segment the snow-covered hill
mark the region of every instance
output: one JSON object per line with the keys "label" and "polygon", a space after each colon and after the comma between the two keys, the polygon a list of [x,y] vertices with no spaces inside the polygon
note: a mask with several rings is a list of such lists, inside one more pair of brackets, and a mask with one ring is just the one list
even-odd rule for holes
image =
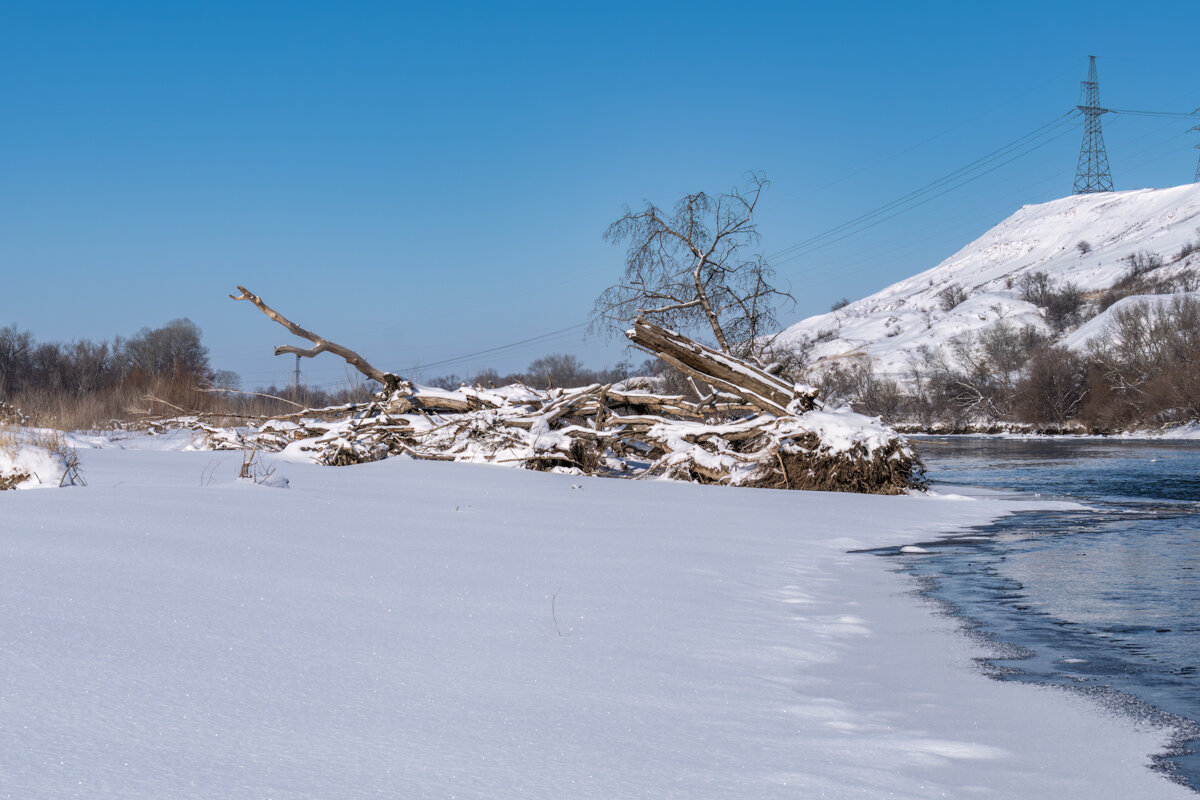
{"label": "snow-covered hill", "polygon": [[[1093,302],[1084,315],[1098,311],[1097,299],[1130,271],[1129,257],[1160,256],[1163,264],[1144,275],[1148,280],[1167,281],[1191,270],[1200,274],[1200,251],[1179,257],[1190,244],[1200,246],[1200,183],[1180,187],[1073,196],[1042,204],[1026,206],[940,264],[835,311],[806,319],[786,329],[776,343],[793,349],[813,341],[812,358],[818,365],[869,356],[878,372],[899,376],[908,372],[913,357],[924,347],[941,348],[956,337],[985,330],[1002,320],[1018,326],[1033,325],[1050,334],[1042,308],[1021,299],[1020,282],[1026,274],[1044,272],[1057,284],[1074,283]],[[958,288],[966,298],[948,310],[944,297]],[[1103,330],[1106,313],[1090,320],[1091,332]]]}

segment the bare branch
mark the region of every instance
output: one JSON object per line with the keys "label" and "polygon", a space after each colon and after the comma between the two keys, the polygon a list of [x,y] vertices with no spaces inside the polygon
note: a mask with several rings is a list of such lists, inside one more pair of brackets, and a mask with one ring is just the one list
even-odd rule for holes
{"label": "bare branch", "polygon": [[277,346],[274,355],[293,354],[303,357],[310,358],[327,351],[339,356],[361,373],[384,386],[387,391],[394,391],[401,382],[401,378],[395,374],[379,370],[355,352],[343,346],[325,339],[287,319],[266,304],[257,296],[244,287],[238,286],[241,295],[229,295],[234,301],[249,300],[271,319],[284,327],[294,335],[307,339],[317,346],[306,350],[291,345]]}
{"label": "bare branch", "polygon": [[625,206],[624,215],[610,226],[604,236],[609,241],[629,240],[624,281],[607,289],[595,303],[592,329],[603,328],[615,333],[616,324],[625,324],[640,315],[657,323],[681,331],[706,330],[724,353],[749,352],[754,337],[775,322],[771,300],[787,295],[768,284],[772,274],[760,256],[746,258],[742,252],[759,240],[753,213],[767,182],[761,174],[747,173],[745,186],[716,197],[700,192],[683,196],[669,216],[649,202],[638,213]]}

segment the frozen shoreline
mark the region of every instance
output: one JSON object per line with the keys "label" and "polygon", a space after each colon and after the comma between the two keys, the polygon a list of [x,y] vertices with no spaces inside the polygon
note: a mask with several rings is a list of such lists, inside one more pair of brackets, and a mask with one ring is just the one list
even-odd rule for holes
{"label": "frozen shoreline", "polygon": [[1148,769],[1168,736],[1057,689],[990,681],[974,663],[985,651],[934,610],[887,561],[848,550],[918,542],[1039,503],[988,498],[857,496],[577,478],[473,465],[391,460],[343,469],[277,462],[287,490],[236,482],[239,454],[105,448],[79,452],[90,488],[0,495],[0,603],[6,610],[0,635],[0,797],[361,797],[810,797],[1183,798],[1196,796]]}

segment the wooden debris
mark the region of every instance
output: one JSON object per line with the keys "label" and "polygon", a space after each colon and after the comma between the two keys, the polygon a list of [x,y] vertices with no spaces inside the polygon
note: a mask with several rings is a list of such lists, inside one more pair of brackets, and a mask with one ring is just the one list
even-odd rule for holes
{"label": "wooden debris", "polygon": [[216,449],[298,450],[323,465],[350,465],[401,454],[420,459],[477,461],[583,474],[641,478],[659,476],[699,482],[779,488],[898,493],[923,486],[921,462],[905,441],[879,421],[848,411],[823,409],[811,387],[789,383],[754,366],[639,318],[627,335],[634,344],[653,353],[711,389],[697,403],[676,395],[658,395],[631,383],[543,390],[514,386],[491,390],[471,386],[452,391],[417,386],[394,374],[378,370],[355,352],[292,323],[243,287],[235,300],[248,300],[294,334],[315,343],[312,349],[278,346],[275,354],[295,353],[307,357],[330,351],[384,387],[371,403],[293,413],[232,431],[194,416],[189,424]]}

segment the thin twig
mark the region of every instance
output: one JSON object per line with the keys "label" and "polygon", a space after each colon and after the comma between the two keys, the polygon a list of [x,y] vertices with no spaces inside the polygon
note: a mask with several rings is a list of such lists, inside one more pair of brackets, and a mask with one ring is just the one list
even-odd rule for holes
{"label": "thin twig", "polygon": [[229,393],[260,397],[282,401],[298,408],[307,409],[308,407],[290,400],[278,396],[260,392],[240,390],[225,388],[205,388],[200,390],[209,393]]}
{"label": "thin twig", "polygon": [[153,402],[157,402],[175,409],[184,414],[195,414],[198,412],[190,412],[176,405],[161,399],[147,393],[146,398]]}

